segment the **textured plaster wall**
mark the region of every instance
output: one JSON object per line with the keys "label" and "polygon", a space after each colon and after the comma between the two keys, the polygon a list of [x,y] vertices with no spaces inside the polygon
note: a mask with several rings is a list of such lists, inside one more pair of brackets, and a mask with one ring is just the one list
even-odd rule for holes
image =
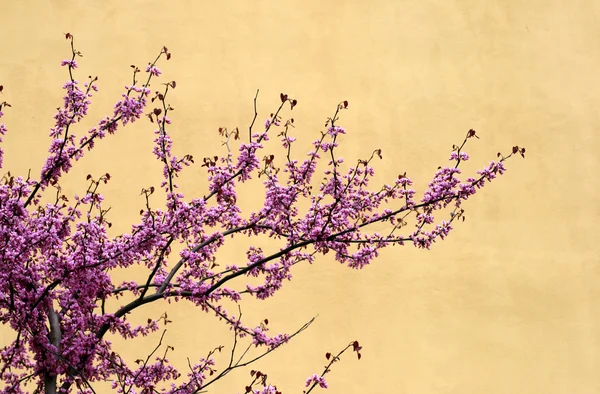
{"label": "textured plaster wall", "polygon": [[[381,182],[407,170],[423,192],[429,177],[470,127],[477,129],[482,138],[471,143],[472,171],[515,144],[527,146],[527,160],[510,160],[508,174],[467,204],[467,218],[446,241],[425,252],[408,247],[387,250],[377,262],[358,273],[327,259],[296,270],[296,277],[275,300],[248,303],[243,311],[249,319],[269,317],[274,330],[293,330],[318,313],[317,321],[307,332],[259,365],[285,393],[301,391],[305,377],[323,368],[325,354],[356,338],[364,345],[363,360],[347,357],[329,374],[330,393],[524,393],[598,393],[600,389],[600,264],[597,229],[599,216],[600,3],[593,0],[568,1],[382,0],[360,1],[90,1],[4,1],[0,6],[0,82],[5,88],[1,98],[13,104],[3,119],[10,130],[2,147],[7,151],[5,169],[22,174],[39,172],[49,141],[47,135],[66,75],[58,64],[69,52],[62,33],[71,32],[84,55],[78,76],[99,75],[101,92],[96,96],[87,125],[111,110],[124,85],[130,81],[130,64],[145,65],[164,44],[174,53],[172,61],[162,64],[164,81],[178,81],[172,98],[176,152],[200,157],[223,151],[215,129],[221,126],[246,128],[251,118],[254,93],[260,87],[260,122],[277,106],[279,93],[284,91],[300,101],[294,112],[297,134],[306,142],[316,135],[341,99],[351,102],[340,123],[349,130],[341,149],[348,160],[363,157],[382,147],[385,160],[377,165]],[[153,126],[144,120],[105,141],[64,180],[65,190],[82,193],[86,173],[112,173],[114,180],[103,190],[112,209],[115,231],[126,231],[142,204],[139,189],[158,183],[160,168],[151,155]],[[155,305],[131,318],[157,317],[167,309],[172,320],[166,339],[177,348],[171,359],[185,366],[185,357],[198,358],[216,345],[231,345],[231,337],[211,318],[185,304],[174,306]],[[202,193],[205,185],[198,167],[186,171],[182,184],[187,194]],[[236,394],[248,381],[248,371],[241,371],[212,391]],[[145,356],[158,338],[118,346],[132,359]],[[259,205],[258,188],[244,191],[244,208]],[[220,256],[223,262],[240,257],[245,240],[235,250]],[[2,345],[14,336],[2,329]]]}

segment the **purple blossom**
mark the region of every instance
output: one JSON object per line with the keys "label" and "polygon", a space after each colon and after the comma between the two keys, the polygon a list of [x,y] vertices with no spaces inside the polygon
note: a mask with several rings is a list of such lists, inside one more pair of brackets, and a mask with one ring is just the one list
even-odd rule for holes
{"label": "purple blossom", "polygon": [[61,62],[61,66],[68,66],[73,69],[76,69],[78,66],[76,60],[62,60]]}
{"label": "purple blossom", "polygon": [[[65,94],[50,131],[49,153],[38,178],[7,175],[0,184],[0,322],[17,331],[16,339],[0,348],[0,379],[4,387],[1,392],[22,393],[27,383],[41,386],[56,377],[69,390],[87,391],[84,382],[111,381],[113,390],[122,393],[144,392],[187,393],[202,391],[220,372],[233,370],[232,365],[216,365],[215,350],[191,363],[185,377],[168,360],[168,346],[134,363],[123,360],[105,334],[111,333],[127,340],[154,334],[171,321],[153,316],[136,325],[127,320],[129,313],[149,303],[188,301],[224,324],[235,338],[266,353],[289,342],[297,333],[271,333],[267,319],[257,322],[241,314],[241,306],[250,296],[262,300],[275,296],[294,276],[296,265],[313,263],[318,256],[331,253],[338,262],[357,270],[371,264],[383,248],[411,243],[418,248],[429,249],[436,241],[447,237],[462,214],[462,204],[486,184],[505,172],[504,158],[477,171],[477,176],[463,178],[458,165],[470,157],[460,148],[449,155],[455,166],[437,169],[419,200],[411,179],[401,174],[386,184],[371,186],[375,173],[371,159],[382,154],[380,150],[347,166],[338,154],[338,136],[347,132],[329,120],[327,131],[314,141],[308,154],[298,157],[292,146],[295,141],[279,111],[266,120],[264,131],[253,132],[237,145],[227,138],[222,153],[205,158],[200,168],[206,172],[207,189],[197,198],[186,198],[176,182],[195,161],[191,155],[177,156],[170,133],[170,106],[165,101],[162,111],[152,111],[150,118],[156,127],[152,152],[162,168],[159,194],[152,185],[142,190],[139,218],[125,233],[115,236],[110,229],[113,218],[106,207],[101,187],[112,178],[107,174],[86,177],[87,187],[77,194],[60,190],[60,180],[96,143],[143,116],[151,90],[148,84],[127,86],[110,114],[78,138],[74,133],[75,125],[87,116],[96,80],[82,84],[71,78],[62,86]],[[271,239],[269,243],[258,242],[246,248],[240,262],[221,262],[224,247],[241,248],[235,237]],[[278,140],[284,151],[277,156],[265,153],[271,125],[280,126]],[[134,267],[147,276],[115,283],[114,271]],[[262,183],[264,192],[247,195],[241,185],[252,180]],[[323,376],[315,374],[306,379],[306,386],[329,387]],[[274,386],[262,381],[253,393],[276,394]],[[146,69],[151,79],[162,74],[153,64]],[[75,61],[63,61],[61,65],[76,69]],[[7,129],[0,124],[0,142]]]}
{"label": "purple blossom", "polygon": [[148,72],[157,77],[162,74],[161,70],[157,67],[153,65],[148,65],[146,68],[146,72]]}
{"label": "purple blossom", "polygon": [[323,377],[316,374],[314,374],[308,378],[307,379],[304,387],[308,387],[315,383],[319,385],[319,387],[324,388],[328,388],[328,384],[327,383]]}

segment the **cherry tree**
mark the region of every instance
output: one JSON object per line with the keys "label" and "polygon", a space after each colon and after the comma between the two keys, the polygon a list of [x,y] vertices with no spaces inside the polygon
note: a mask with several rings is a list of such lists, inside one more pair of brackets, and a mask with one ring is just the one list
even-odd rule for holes
{"label": "cherry tree", "polygon": [[[175,80],[161,85],[161,90],[150,90],[151,83],[162,74],[157,63],[172,56],[166,47],[143,71],[133,66],[133,82],[125,87],[110,116],[100,119],[95,127],[76,135],[77,124],[86,116],[93,94],[98,91],[96,77],[81,83],[75,77],[80,53],[75,49],[72,35],[66,34],[72,56],[61,63],[68,75],[62,104],[54,117],[48,156],[38,176],[5,174],[0,185],[0,322],[14,331],[14,339],[0,349],[2,393],[94,392],[94,381],[110,382],[117,393],[202,393],[233,370],[246,367],[285,344],[311,324],[312,320],[292,333],[270,333],[267,319],[255,323],[242,318],[242,301],[250,296],[260,300],[274,296],[292,276],[294,265],[311,263],[320,255],[331,253],[339,263],[358,270],[374,261],[382,248],[411,244],[425,250],[446,237],[463,214],[463,203],[489,182],[506,171],[504,162],[517,153],[524,157],[525,149],[517,146],[462,181],[460,164],[470,159],[464,148],[477,132],[469,130],[461,144],[453,147],[447,167],[439,168],[419,198],[405,173],[381,186],[369,187],[374,174],[373,162],[383,157],[380,149],[348,166],[336,152],[347,131],[339,124],[341,113],[349,108],[347,100],[338,104],[307,154],[298,154],[290,114],[298,101],[282,93],[280,106],[262,122],[258,122],[257,95],[254,99],[254,116],[247,131],[218,129],[224,141],[223,154],[204,158],[198,164],[207,173],[208,189],[202,197],[186,198],[176,185],[185,168],[196,163],[191,155],[179,157],[172,153],[168,97],[176,87]],[[146,205],[128,233],[110,237],[111,222],[99,189],[111,179],[111,175],[87,176],[87,190],[80,195],[65,195],[60,186],[60,179],[101,140],[143,117],[155,127],[153,154],[162,166],[162,184],[141,190]],[[179,371],[167,358],[170,347],[163,345],[164,332],[146,358],[128,363],[108,339],[108,333],[130,340],[162,330],[169,321],[166,315],[137,326],[127,321],[129,313],[154,302],[176,302],[184,300],[224,323],[234,336],[228,363],[217,364],[214,356],[224,348],[219,346]],[[217,263],[216,252],[225,247],[235,247],[234,236],[271,239],[272,250],[249,246],[244,261]],[[362,347],[354,340],[337,353],[325,353],[325,368],[301,383],[306,393],[327,386],[325,376],[346,351],[354,351],[360,360]],[[237,202],[247,197],[237,190],[240,183],[261,182],[264,187],[263,207],[253,212],[243,212]],[[240,385],[240,393],[279,393],[263,372],[249,369],[248,382]],[[110,273],[138,266],[146,270],[144,279],[115,283]],[[280,141],[281,154],[265,153],[264,143],[271,138]],[[161,209],[154,208],[158,194],[166,196]],[[375,223],[387,225],[385,233],[372,231]],[[127,300],[125,304],[111,310],[115,299]],[[8,102],[0,102],[0,118],[9,106]],[[0,123],[0,138],[8,130]]]}

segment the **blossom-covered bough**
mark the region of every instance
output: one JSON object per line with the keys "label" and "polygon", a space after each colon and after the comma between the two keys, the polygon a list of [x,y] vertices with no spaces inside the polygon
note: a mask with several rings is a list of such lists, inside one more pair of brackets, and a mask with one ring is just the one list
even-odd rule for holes
{"label": "blossom-covered bough", "polygon": [[[107,380],[118,393],[201,393],[230,372],[246,366],[281,346],[309,326],[312,320],[294,333],[271,335],[266,320],[253,324],[242,319],[240,303],[245,296],[263,299],[273,296],[292,276],[292,266],[302,262],[311,263],[320,254],[333,253],[339,262],[358,269],[370,263],[384,247],[409,244],[428,249],[432,243],[447,236],[456,220],[463,217],[462,203],[488,182],[505,172],[504,161],[518,153],[524,156],[525,149],[516,146],[508,156],[500,156],[472,177],[460,181],[460,163],[469,159],[463,148],[476,131],[470,130],[460,146],[455,146],[450,156],[450,166],[438,169],[422,198],[416,199],[411,180],[403,174],[384,187],[367,188],[374,174],[372,161],[381,155],[381,149],[347,169],[335,151],[345,130],[338,123],[340,112],[348,108],[348,101],[341,102],[307,155],[296,160],[292,130],[294,119],[283,120],[288,107],[292,110],[298,102],[281,93],[281,106],[258,127],[255,96],[253,119],[245,136],[238,130],[219,129],[227,150],[224,155],[204,158],[202,164],[208,175],[208,189],[204,197],[186,199],[175,183],[185,167],[195,163],[192,156],[175,157],[167,128],[170,123],[167,96],[177,85],[169,81],[161,92],[150,90],[150,83],[161,74],[156,62],[172,57],[165,46],[144,73],[134,66],[133,80],[115,105],[112,115],[100,120],[97,125],[77,139],[74,127],[86,116],[92,95],[97,89],[95,77],[82,84],[74,78],[79,52],[73,47],[73,37],[67,33],[72,52],[71,58],[62,62],[69,74],[63,103],[56,114],[48,157],[38,178],[3,175],[0,192],[0,321],[15,331],[13,342],[1,344],[0,389],[3,393],[43,392],[94,392],[94,382]],[[164,209],[153,209],[150,203],[155,187],[142,190],[146,205],[130,232],[114,237],[107,235],[110,225],[99,188],[110,180],[110,174],[87,178],[88,188],[82,196],[65,196],[59,185],[60,178],[100,140],[144,116],[157,126],[153,153],[163,166]],[[107,339],[107,332],[130,340],[159,330],[169,322],[166,315],[140,326],[131,326],[126,318],[129,313],[152,302],[187,300],[225,323],[232,330],[234,339],[228,364],[216,365],[214,354],[224,349],[219,346],[180,372],[168,360],[162,337],[146,359],[128,364]],[[271,238],[280,247],[269,250],[249,246],[244,261],[216,265],[216,253],[222,246],[235,244],[234,235]],[[265,192],[263,208],[245,215],[238,206],[237,185],[260,177]],[[346,349],[360,354],[360,345],[355,340],[337,354],[326,353],[327,367],[307,379],[305,392],[328,387],[324,377]],[[247,393],[278,393],[263,372],[252,370],[247,386],[239,388]],[[148,275],[143,280],[114,283],[110,275],[113,270],[136,266],[146,267]],[[279,138],[284,152],[277,168],[274,154],[261,153],[268,138]],[[390,225],[386,233],[368,232],[371,224],[384,222]],[[106,301],[120,297],[128,303],[111,311]],[[319,163],[325,169],[321,183],[313,182]],[[176,243],[182,244],[179,256],[170,256]],[[258,355],[249,356],[249,347],[263,349]],[[0,102],[0,118],[9,104]],[[8,130],[0,123],[0,137]],[[436,220],[440,213],[446,220]]]}

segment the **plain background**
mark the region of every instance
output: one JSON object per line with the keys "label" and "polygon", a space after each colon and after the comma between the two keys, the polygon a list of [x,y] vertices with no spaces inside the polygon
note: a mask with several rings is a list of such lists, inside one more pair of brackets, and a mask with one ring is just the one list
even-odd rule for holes
{"label": "plain background", "polygon": [[[281,91],[300,102],[293,112],[302,155],[342,99],[351,103],[340,122],[348,131],[339,150],[350,163],[382,147],[384,160],[376,164],[379,182],[390,181],[406,170],[422,193],[437,166],[445,164],[452,144],[461,142],[468,128],[475,128],[482,139],[471,141],[467,150],[473,158],[465,170],[474,171],[514,145],[527,147],[527,159],[510,160],[508,173],[467,203],[467,218],[447,239],[425,252],[409,246],[386,250],[378,261],[358,273],[324,257],[313,266],[298,266],[294,278],[275,299],[244,304],[244,315],[252,322],[268,316],[274,331],[292,331],[317,314],[317,320],[307,332],[257,365],[285,393],[302,392],[306,377],[323,369],[326,351],[336,351],[355,338],[364,346],[362,361],[349,354],[328,374],[329,393],[409,393],[413,394],[470,393],[598,393],[600,389],[600,275],[598,237],[599,201],[600,3],[593,0],[568,1],[384,0],[358,1],[36,1],[4,2],[0,7],[0,84],[5,85],[1,99],[13,104],[2,120],[7,126],[5,172],[38,174],[47,151],[54,110],[60,103],[66,70],[58,64],[71,53],[63,34],[70,31],[83,54],[77,76],[98,75],[100,88],[87,119],[78,129],[80,135],[111,108],[130,79],[130,64],[145,66],[165,44],[174,55],[170,62],[161,62],[161,82],[178,81],[171,97],[175,153],[202,157],[223,152],[217,130],[220,126],[246,128],[252,116],[252,99],[259,88],[259,122],[277,107]],[[116,232],[128,230],[143,203],[139,193],[142,187],[159,184],[161,167],[152,156],[153,125],[144,119],[101,143],[62,182],[69,193],[83,193],[86,175],[109,172],[114,178],[104,189]],[[166,342],[177,349],[170,358],[185,370],[186,358],[197,359],[217,345],[231,346],[231,336],[214,318],[185,305],[155,305],[131,316],[133,321],[170,313]],[[206,184],[199,164],[185,171],[180,184],[189,197],[203,194]],[[233,374],[210,392],[239,393],[250,379],[247,369]],[[115,344],[131,360],[144,357],[158,338]],[[241,198],[244,209],[260,206],[261,185],[244,190]],[[220,261],[239,259],[248,241],[235,238]],[[6,345],[15,335],[3,329],[0,341]]]}

